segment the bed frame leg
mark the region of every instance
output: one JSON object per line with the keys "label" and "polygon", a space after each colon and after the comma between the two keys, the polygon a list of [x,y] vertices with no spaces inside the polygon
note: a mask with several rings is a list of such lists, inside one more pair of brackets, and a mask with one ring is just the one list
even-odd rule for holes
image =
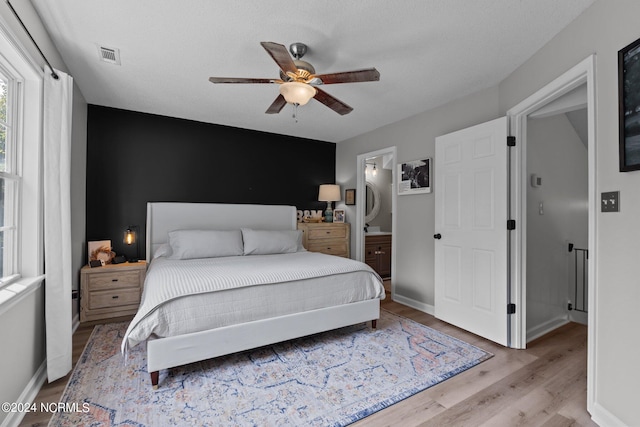
{"label": "bed frame leg", "polygon": [[159,371],[154,371],[150,373],[151,381],[152,386],[154,390],[157,390],[158,388],[159,375]]}
{"label": "bed frame leg", "polygon": [[378,320],[374,319],[371,321],[372,327],[372,329],[376,329],[377,327],[377,321]]}

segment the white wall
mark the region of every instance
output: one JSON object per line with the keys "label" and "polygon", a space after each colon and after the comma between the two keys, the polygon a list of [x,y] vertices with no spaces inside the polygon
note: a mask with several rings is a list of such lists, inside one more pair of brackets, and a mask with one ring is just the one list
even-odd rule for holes
{"label": "white wall", "polygon": [[[640,228],[637,223],[640,216],[640,171],[620,173],[618,169],[618,122],[617,51],[640,37],[638,22],[640,2],[636,0],[599,0],[494,89],[490,89],[358,137],[339,143],[337,147],[337,181],[348,188],[355,187],[355,167],[357,154],[398,145],[398,162],[432,156],[436,136],[477,124],[499,116],[592,54],[596,53],[596,90],[597,192],[620,190],[622,210],[618,213],[598,213],[596,220],[597,231],[595,251],[597,256],[595,302],[596,322],[588,327],[595,329],[596,339],[594,389],[595,406],[591,408],[597,420],[604,424],[638,425],[640,418],[637,411],[640,370],[635,368],[640,355],[637,307],[640,300]],[[420,307],[429,308],[433,303],[433,244],[432,240],[434,217],[433,194],[399,197],[397,213],[398,227],[398,256],[396,293]],[[434,182],[434,191],[438,191],[438,183]]]}
{"label": "white wall", "polygon": [[[44,291],[42,286],[39,290],[25,298],[0,316],[0,341],[3,347],[0,354],[0,401],[15,402],[26,390],[45,359]],[[86,167],[86,126],[87,104],[78,88],[74,86],[72,143],[72,186],[71,190],[72,218],[73,270],[77,272],[73,278],[72,289],[79,289],[79,271],[84,262],[85,227]],[[56,69],[67,72],[67,68],[33,8],[30,2],[14,2],[12,4],[50,62]],[[34,46],[5,2],[0,2],[0,18],[34,59],[35,62],[44,66],[44,62]],[[0,412],[0,425],[6,420],[8,414]],[[77,315],[76,305],[70,316]]]}
{"label": "white wall", "polygon": [[[358,155],[395,145],[397,149],[397,161],[400,162],[434,157],[435,151],[435,137],[453,131],[498,117],[498,97],[497,88],[480,92],[442,107],[383,127],[374,131],[337,144],[336,149],[336,181],[344,188],[356,188],[356,164]],[[402,196],[397,198],[397,214],[396,247],[396,278],[395,289],[402,302],[431,313],[434,301],[434,280],[433,271],[434,249],[434,193],[426,194]],[[355,206],[340,206],[347,209],[347,218],[355,218]],[[355,240],[352,227],[352,253],[355,253]],[[438,183],[434,182],[434,191],[437,191]]]}
{"label": "white wall", "polygon": [[[499,85],[501,111],[507,110],[591,54],[596,54],[596,89],[597,192],[620,190],[621,211],[617,213],[598,213],[596,220],[597,227],[596,250],[597,262],[596,266],[597,288],[595,294],[596,321],[594,325],[596,337],[594,392],[596,403],[594,410],[602,422],[608,414],[627,425],[639,425],[637,386],[640,382],[640,370],[633,368],[640,357],[640,341],[631,337],[638,337],[638,324],[637,306],[640,299],[640,228],[637,223],[640,216],[640,172],[619,173],[618,164],[618,102],[617,51],[640,37],[638,22],[640,3],[636,0],[599,0],[515,72]],[[611,425],[615,419],[602,423]]]}
{"label": "white wall", "polygon": [[[541,119],[530,119],[527,124],[527,171],[529,176],[533,173],[542,178],[542,185],[536,188],[529,186],[527,193],[527,258],[526,267],[527,315],[527,341],[567,318],[567,304],[569,296],[569,284],[573,266],[574,254],[568,252],[568,242],[574,243],[578,248],[586,248],[588,240],[588,176],[587,149],[564,114]],[[540,203],[544,204],[540,215]]]}

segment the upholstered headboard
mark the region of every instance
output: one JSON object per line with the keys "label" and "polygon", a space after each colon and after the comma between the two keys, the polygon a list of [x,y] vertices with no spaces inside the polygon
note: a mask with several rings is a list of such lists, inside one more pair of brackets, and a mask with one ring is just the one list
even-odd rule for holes
{"label": "upholstered headboard", "polygon": [[238,229],[242,227],[264,230],[295,230],[297,221],[296,210],[295,206],[271,205],[234,204],[202,203],[162,202],[149,202],[147,206],[146,245],[146,255],[148,263],[152,258],[153,254],[160,245],[168,242],[168,235],[169,231],[190,229],[225,230]]}

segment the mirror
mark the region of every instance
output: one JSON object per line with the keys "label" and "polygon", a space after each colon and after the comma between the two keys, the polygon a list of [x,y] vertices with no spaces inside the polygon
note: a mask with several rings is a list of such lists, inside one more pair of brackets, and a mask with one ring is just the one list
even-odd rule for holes
{"label": "mirror", "polygon": [[367,223],[373,220],[378,214],[380,210],[380,203],[381,203],[379,190],[376,185],[366,180],[365,208],[365,216],[364,220],[366,224]]}

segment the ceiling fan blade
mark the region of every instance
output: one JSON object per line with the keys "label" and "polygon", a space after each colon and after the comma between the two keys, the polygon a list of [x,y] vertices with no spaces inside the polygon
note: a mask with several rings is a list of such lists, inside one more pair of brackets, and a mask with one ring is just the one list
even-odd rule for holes
{"label": "ceiling fan blade", "polygon": [[316,87],[317,92],[314,98],[325,105],[341,115],[349,114],[353,109],[353,108],[327,93]]}
{"label": "ceiling fan blade", "polygon": [[223,77],[209,77],[209,81],[213,83],[277,83],[280,81],[276,79],[254,78],[245,78]]}
{"label": "ceiling fan blade", "polygon": [[379,81],[380,77],[380,73],[374,68],[367,69],[357,70],[352,71],[317,75],[313,76],[322,80],[323,84],[350,83],[358,82]]}
{"label": "ceiling fan blade", "polygon": [[287,103],[286,99],[281,95],[279,95],[265,112],[267,114],[276,114],[280,112]]}
{"label": "ceiling fan blade", "polygon": [[295,74],[297,72],[297,68],[288,52],[287,48],[283,45],[277,43],[271,42],[261,42],[261,44],[278,65],[284,73],[290,72]]}

